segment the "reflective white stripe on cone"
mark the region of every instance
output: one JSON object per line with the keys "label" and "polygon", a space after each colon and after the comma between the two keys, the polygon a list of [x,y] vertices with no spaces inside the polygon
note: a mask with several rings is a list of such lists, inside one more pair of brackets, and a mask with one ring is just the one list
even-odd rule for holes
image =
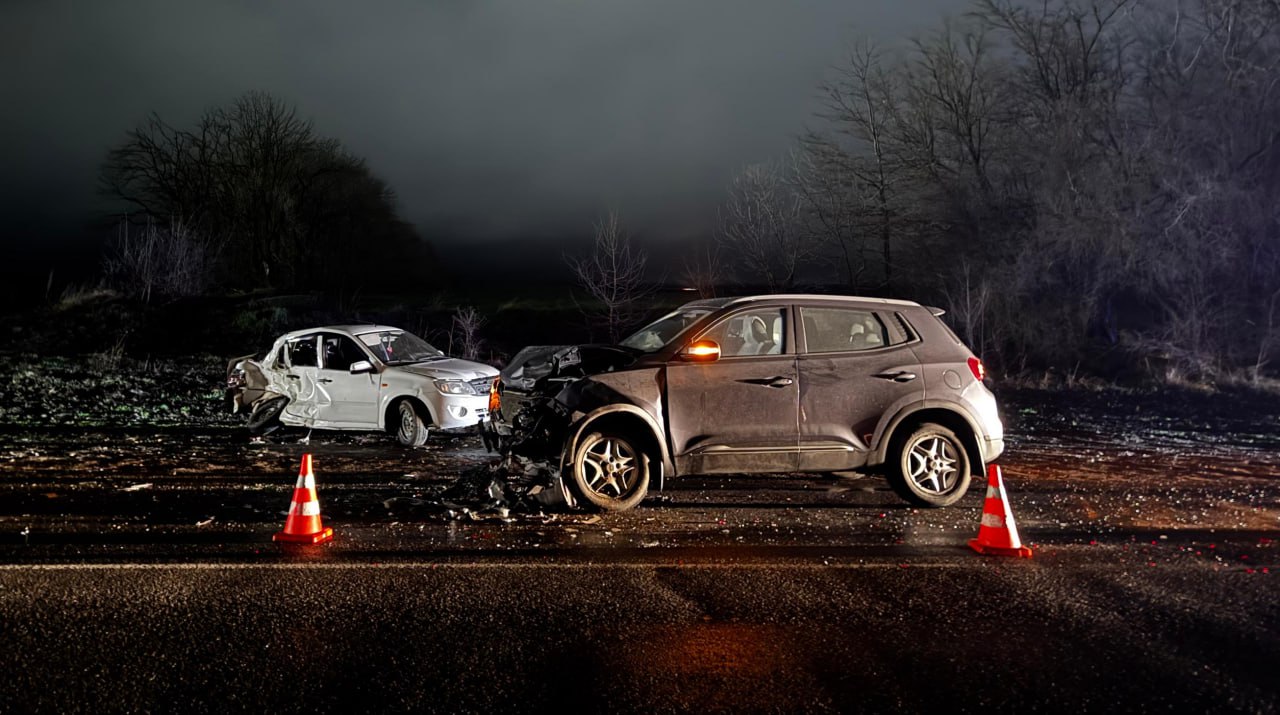
{"label": "reflective white stripe on cone", "polygon": [[1012,512],[1004,489],[1001,471],[998,465],[988,465],[988,486],[978,537],[969,541],[970,547],[981,554],[1027,557],[1032,556],[1032,550],[1020,542]]}
{"label": "reflective white stripe on cone", "polygon": [[273,540],[295,543],[315,544],[330,540],[334,537],[332,528],[324,527],[320,517],[320,510],[313,472],[311,454],[303,455],[298,481],[295,488],[283,531],[279,532],[273,536]]}

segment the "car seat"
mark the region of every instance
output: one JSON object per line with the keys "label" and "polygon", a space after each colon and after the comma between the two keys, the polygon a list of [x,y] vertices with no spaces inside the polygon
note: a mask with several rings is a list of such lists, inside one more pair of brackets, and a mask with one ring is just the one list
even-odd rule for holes
{"label": "car seat", "polygon": [[883,346],[883,340],[876,329],[870,325],[871,318],[863,322],[857,322],[852,325],[849,341],[853,350],[865,350]]}
{"label": "car seat", "polygon": [[338,364],[342,361],[340,347],[337,340],[326,340],[324,344],[324,367],[327,369],[342,369],[348,366],[341,366]]}
{"label": "car seat", "polygon": [[724,336],[720,342],[721,351],[723,356],[736,356],[746,354],[743,349],[744,342],[743,333],[743,319],[736,317],[730,319],[726,327]]}
{"label": "car seat", "polygon": [[767,354],[771,342],[769,332],[766,327],[763,319],[759,316],[751,316],[747,319],[748,323],[744,336],[744,344],[740,355],[752,355]]}
{"label": "car seat", "polygon": [[764,327],[764,318],[757,319],[760,323],[762,332],[760,344],[756,354],[761,355],[771,355],[780,353],[778,348],[780,341],[778,337],[781,318],[777,317],[771,321],[772,328]]}

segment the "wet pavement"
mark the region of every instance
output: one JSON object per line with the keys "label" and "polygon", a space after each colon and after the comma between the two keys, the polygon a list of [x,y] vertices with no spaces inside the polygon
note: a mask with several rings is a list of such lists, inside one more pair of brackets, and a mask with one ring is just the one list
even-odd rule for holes
{"label": "wet pavement", "polygon": [[[441,497],[458,476],[493,460],[472,435],[435,435],[424,450],[404,450],[382,436],[284,432],[256,445],[231,429],[0,428],[0,654],[0,711],[162,710],[239,711],[336,709],[494,712],[563,707],[589,711],[658,712],[700,710],[746,712],[885,710],[1019,711],[1108,710],[1276,712],[1280,696],[1272,665],[1280,660],[1280,422],[1268,401],[1082,393],[1065,400],[1044,392],[1014,393],[1005,400],[1011,447],[1001,462],[1021,537],[1037,551],[1029,561],[979,557],[966,547],[982,516],[981,484],[953,508],[920,511],[902,504],[878,476],[697,477],[671,480],[634,512],[611,514],[459,505]],[[276,545],[303,453],[313,453],[323,519],[338,535],[318,548]]]}
{"label": "wet pavement", "polygon": [[[748,558],[789,549],[925,549],[963,546],[981,517],[982,489],[978,482],[963,501],[945,510],[912,509],[897,499],[879,475],[803,475],[671,478],[635,512],[596,514],[516,507],[505,513],[443,498],[459,476],[494,462],[474,435],[435,434],[424,449],[404,450],[382,435],[282,431],[257,444],[233,428],[0,428],[0,562],[115,559],[126,546],[139,559],[159,560],[191,557],[270,558],[261,548],[284,521],[302,453],[313,453],[323,517],[347,537],[328,547],[336,556],[352,549],[412,559],[428,554],[516,551],[571,556],[583,549],[633,550],[712,547]],[[1265,538],[1280,527],[1280,411],[1267,400],[1190,394],[1166,396],[1029,391],[1003,395],[1010,446],[1000,462],[1024,539],[1050,549],[1078,544],[1197,543],[1228,536]]]}

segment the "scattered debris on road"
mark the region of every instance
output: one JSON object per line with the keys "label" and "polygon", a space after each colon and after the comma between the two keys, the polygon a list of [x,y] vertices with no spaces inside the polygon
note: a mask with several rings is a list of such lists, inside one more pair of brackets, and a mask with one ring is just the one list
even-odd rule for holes
{"label": "scattered debris on road", "polygon": [[555,510],[573,509],[577,504],[557,473],[550,464],[516,456],[507,456],[489,463],[474,466],[465,470],[451,483],[430,495],[410,497],[394,497],[383,502],[384,507],[394,514],[405,512],[442,512],[451,518],[468,517],[474,519],[491,515],[507,520],[512,512],[541,512],[546,509]]}

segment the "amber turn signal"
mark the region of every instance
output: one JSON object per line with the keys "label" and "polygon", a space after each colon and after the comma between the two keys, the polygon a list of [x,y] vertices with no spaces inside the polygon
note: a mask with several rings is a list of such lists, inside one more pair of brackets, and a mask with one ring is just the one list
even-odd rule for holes
{"label": "amber turn signal", "polygon": [[715,341],[709,340],[700,340],[691,344],[684,349],[681,354],[687,360],[698,362],[712,362],[718,360],[721,355],[721,350],[719,345]]}
{"label": "amber turn signal", "polygon": [[491,416],[499,412],[501,401],[501,397],[499,389],[500,377],[494,379],[491,385],[488,403],[488,412]]}

